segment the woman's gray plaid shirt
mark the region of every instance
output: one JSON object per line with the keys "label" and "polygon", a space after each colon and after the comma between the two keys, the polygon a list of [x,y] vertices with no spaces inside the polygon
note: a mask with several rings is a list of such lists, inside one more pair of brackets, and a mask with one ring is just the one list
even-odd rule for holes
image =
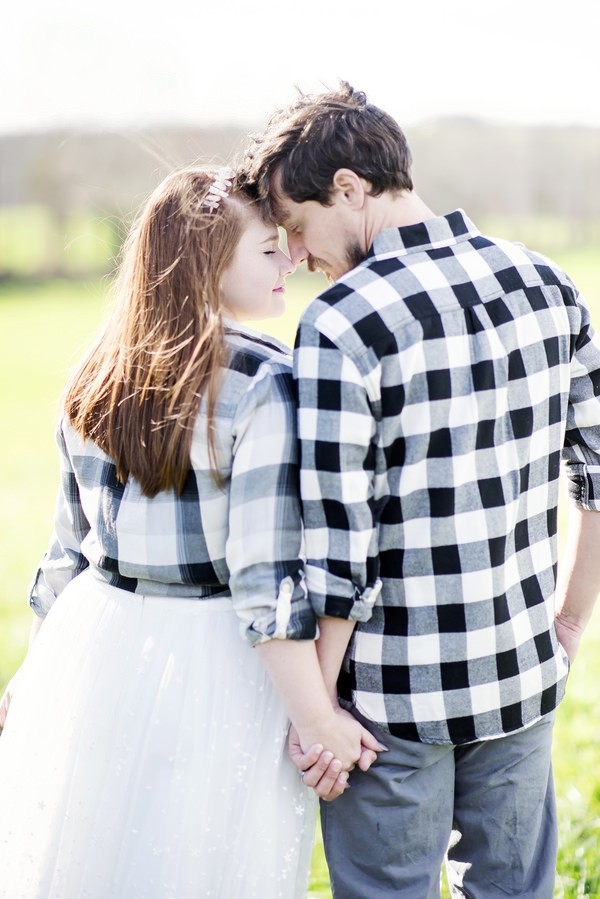
{"label": "woman's gray plaid shirt", "polygon": [[461,210],[411,227],[386,230],[379,234],[367,259],[313,302],[300,320],[294,367],[298,387],[301,475],[309,596],[318,614],[359,619],[340,677],[340,693],[367,716],[400,737],[435,743],[460,743],[491,738],[525,727],[556,707],[563,695],[568,665],[553,628],[557,545],[557,507],[562,456],[575,500],[587,509],[600,510],[600,347],[592,332],[589,315],[570,279],[552,262],[517,245],[481,235]]}
{"label": "woman's gray plaid shirt", "polygon": [[302,560],[302,532],[298,491],[297,443],[290,351],[273,339],[231,324],[225,331],[231,358],[222,378],[215,421],[218,455],[225,487],[217,486],[211,475],[206,436],[206,418],[202,407],[195,427],[188,480],[181,497],[166,491],[153,498],[144,497],[131,477],[125,485],[118,483],[112,461],[91,441],[82,442],[67,421],[62,421],[57,432],[62,468],[54,535],[31,588],[30,603],[37,613],[43,616],[69,581],[87,567],[114,586],[140,594],[199,598],[231,594],[246,639],[253,644],[275,637],[305,639],[315,638],[317,621],[307,598]]}

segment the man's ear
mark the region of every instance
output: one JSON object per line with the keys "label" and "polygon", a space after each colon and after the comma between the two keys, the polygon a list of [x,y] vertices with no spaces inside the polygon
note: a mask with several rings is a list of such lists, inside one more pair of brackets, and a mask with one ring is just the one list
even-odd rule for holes
{"label": "man's ear", "polygon": [[364,204],[367,193],[370,186],[365,180],[356,174],[352,169],[342,168],[336,171],[333,177],[332,184],[334,192],[341,201],[353,209],[361,209]]}

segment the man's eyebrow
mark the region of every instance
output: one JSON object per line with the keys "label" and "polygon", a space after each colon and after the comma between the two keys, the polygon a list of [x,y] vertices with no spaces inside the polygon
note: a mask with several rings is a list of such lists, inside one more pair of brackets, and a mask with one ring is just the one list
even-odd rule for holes
{"label": "man's eyebrow", "polygon": [[285,231],[291,231],[296,230],[295,219],[293,215],[289,214],[284,216],[280,219],[278,219],[278,225]]}

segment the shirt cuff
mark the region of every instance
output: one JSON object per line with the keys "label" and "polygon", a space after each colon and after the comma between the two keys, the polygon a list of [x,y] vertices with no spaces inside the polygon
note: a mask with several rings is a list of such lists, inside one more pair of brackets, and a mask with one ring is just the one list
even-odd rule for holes
{"label": "shirt cuff", "polygon": [[287,576],[281,581],[275,606],[268,607],[266,602],[267,611],[262,615],[258,615],[250,620],[247,614],[238,610],[242,623],[242,634],[251,645],[257,645],[272,639],[314,640],[318,637],[317,618],[308,599],[305,583],[303,579],[297,584],[292,576]]}
{"label": "shirt cuff", "polygon": [[307,570],[307,579],[310,601],[317,617],[334,617],[363,622],[367,621],[371,618],[373,608],[382,589],[382,581],[378,578],[373,583],[362,588],[350,581],[331,574],[320,568],[308,565]]}
{"label": "shirt cuff", "polygon": [[596,465],[570,463],[567,467],[568,491],[570,497],[580,508],[590,511],[600,511],[600,466]]}
{"label": "shirt cuff", "polygon": [[45,618],[56,599],[56,595],[54,591],[46,585],[42,568],[40,566],[29,587],[29,605],[38,617]]}

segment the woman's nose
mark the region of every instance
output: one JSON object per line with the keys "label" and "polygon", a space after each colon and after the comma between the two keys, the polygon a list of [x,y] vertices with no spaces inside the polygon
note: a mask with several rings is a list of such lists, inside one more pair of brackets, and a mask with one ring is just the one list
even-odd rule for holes
{"label": "woman's nose", "polygon": [[294,272],[296,268],[296,266],[291,260],[289,256],[284,252],[280,250],[282,258],[280,265],[280,272],[283,277],[286,277]]}

